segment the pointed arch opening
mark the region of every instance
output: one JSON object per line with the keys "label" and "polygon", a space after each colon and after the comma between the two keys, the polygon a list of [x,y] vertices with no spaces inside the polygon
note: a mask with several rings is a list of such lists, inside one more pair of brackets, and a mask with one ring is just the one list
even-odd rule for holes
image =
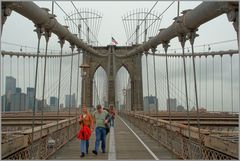
{"label": "pointed arch opening", "polygon": [[117,70],[116,74],[115,83],[115,105],[118,110],[126,110],[130,111],[132,107],[132,94],[131,81],[131,77],[129,72],[126,66],[123,65]]}
{"label": "pointed arch opening", "polygon": [[104,107],[106,107],[108,103],[108,77],[106,72],[102,66],[100,64],[96,69],[93,76],[92,81],[92,103],[93,107],[95,107],[99,104],[100,104]]}

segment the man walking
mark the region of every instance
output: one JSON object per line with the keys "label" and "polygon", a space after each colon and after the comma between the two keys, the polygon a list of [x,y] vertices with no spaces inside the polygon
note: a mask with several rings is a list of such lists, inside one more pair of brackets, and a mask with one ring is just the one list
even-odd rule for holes
{"label": "man walking", "polygon": [[101,140],[101,145],[102,151],[104,154],[106,151],[105,152],[106,148],[106,124],[107,124],[109,120],[107,120],[108,112],[101,107],[101,105],[97,105],[97,109],[94,113],[93,115],[95,122],[96,127],[95,129],[96,139],[95,144],[95,148],[92,152],[96,155],[98,154],[99,144],[100,146],[100,142]]}

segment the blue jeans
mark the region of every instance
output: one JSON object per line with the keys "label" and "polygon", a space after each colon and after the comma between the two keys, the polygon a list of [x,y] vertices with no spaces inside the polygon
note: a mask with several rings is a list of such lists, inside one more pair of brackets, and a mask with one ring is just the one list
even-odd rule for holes
{"label": "blue jeans", "polygon": [[110,119],[110,126],[113,127],[114,127],[114,118],[112,116]]}
{"label": "blue jeans", "polygon": [[81,153],[86,153],[88,150],[89,144],[89,140],[82,140],[81,139],[80,144]]}
{"label": "blue jeans", "polygon": [[96,127],[95,131],[96,135],[95,147],[95,151],[98,152],[99,144],[100,146],[100,142],[101,140],[101,145],[102,151],[105,151],[106,143],[106,129],[103,127]]}

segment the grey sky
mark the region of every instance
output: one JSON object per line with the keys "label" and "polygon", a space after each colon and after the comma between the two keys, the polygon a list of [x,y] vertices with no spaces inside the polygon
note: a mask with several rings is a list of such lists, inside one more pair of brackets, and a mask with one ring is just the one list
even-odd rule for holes
{"label": "grey sky", "polygon": [[[100,34],[98,38],[101,45],[106,45],[110,44],[112,35],[119,43],[119,45],[124,45],[126,42],[126,38],[121,18],[124,14],[138,8],[146,8],[150,9],[156,1],[119,1],[115,2],[111,1],[73,1],[78,8],[92,8],[102,13],[103,17],[100,30]],[[4,26],[1,41],[35,47],[37,46],[37,38],[36,33],[33,32],[34,28],[33,23],[24,17],[14,12],[13,12],[6,22]],[[226,15],[222,15],[207,23],[201,26],[200,27],[198,33],[200,35],[196,40],[195,45],[202,45],[220,41],[236,39],[236,33],[233,28],[232,23],[229,22]],[[174,3],[164,15],[160,28],[165,28],[173,23],[173,19],[177,14],[177,3]],[[238,72],[239,66],[239,62],[235,60],[239,56],[235,56],[233,64],[235,95],[239,95],[239,76]],[[217,51],[222,50],[237,49],[237,41],[227,43],[218,45],[211,45],[211,50]],[[192,9],[201,3],[201,1],[194,2],[188,1],[181,1],[180,6],[180,11],[188,9]],[[225,86],[229,85],[229,60],[224,60],[224,76]],[[154,10],[160,13],[172,2],[170,1],[159,1]],[[49,49],[60,50],[57,37],[53,34],[50,40]],[[70,2],[57,2],[67,13],[74,11],[74,8]],[[55,13],[57,15],[57,19],[61,24],[65,24],[64,19],[64,13],[55,5],[54,15]],[[2,50],[15,51],[20,51],[20,46],[14,46],[1,43]],[[170,42],[170,49],[180,48],[180,46],[177,37]],[[216,57],[216,63],[215,76],[216,81],[219,81],[220,77],[219,62]],[[161,58],[157,58],[157,71],[164,74],[164,64],[160,63]],[[41,7],[51,8],[52,1],[40,2],[34,2]],[[5,69],[5,75],[9,74],[9,66],[10,61],[5,57],[4,67]],[[209,67],[208,78],[211,79],[211,58],[208,59]],[[206,51],[208,47],[200,47],[195,48],[196,52]],[[22,47],[23,51],[29,52],[32,51],[36,52],[36,49],[27,48]],[[179,70],[174,70],[173,73],[177,73],[175,77],[183,78]],[[69,62],[70,58],[66,58],[64,62],[66,68],[69,68]],[[64,51],[70,52],[69,45],[67,42],[64,46]],[[235,109],[240,106],[236,96],[234,103]],[[143,77],[144,95],[146,95],[146,81]],[[149,70],[152,69],[152,58],[149,56]],[[53,70],[53,79],[57,80],[57,68],[55,73]],[[44,38],[41,41],[41,48],[44,48],[45,44]],[[143,75],[145,70],[145,63],[144,55],[143,60]],[[158,48],[158,52],[163,52],[161,44]],[[153,75],[152,70],[150,70],[148,75],[152,78]],[[159,76],[159,92],[161,92],[160,86],[161,84],[161,80]],[[101,83],[99,84],[100,91],[103,91],[103,87]],[[219,88],[217,88],[219,84],[216,83],[216,93],[218,93]],[[20,80],[24,80],[23,75],[19,74]],[[105,80],[101,76],[101,74],[98,74],[100,80]],[[31,69],[34,69],[34,61],[31,64]],[[34,70],[30,70],[32,77],[34,74]],[[154,95],[153,86],[151,86],[152,90],[151,94]],[[202,72],[206,71],[203,64]],[[126,75],[126,72],[121,71],[122,75]],[[55,59],[56,67],[58,67],[57,59],[56,61]],[[24,69],[21,65],[20,72]],[[162,103],[165,103],[164,98],[162,98]],[[17,76],[16,70],[13,75]],[[227,97],[225,102],[230,101]],[[17,61],[15,60],[15,66],[16,68]],[[208,103],[211,101],[210,95]],[[216,98],[216,103],[220,100]],[[205,63],[203,59],[202,64]],[[66,87],[68,83],[66,80]],[[180,50],[176,51],[180,53]],[[209,88],[211,83],[209,82]],[[24,61],[19,61],[21,63]],[[33,82],[33,77],[31,79]],[[203,84],[204,80],[202,80]]]}

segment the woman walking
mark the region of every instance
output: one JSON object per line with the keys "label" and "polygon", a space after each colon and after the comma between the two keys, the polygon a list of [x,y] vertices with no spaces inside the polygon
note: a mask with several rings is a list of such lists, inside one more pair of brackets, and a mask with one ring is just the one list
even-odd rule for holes
{"label": "woman walking", "polygon": [[80,126],[80,130],[78,134],[77,138],[81,140],[80,147],[81,153],[80,157],[84,157],[88,152],[89,144],[89,140],[92,132],[94,128],[94,125],[92,116],[88,111],[86,106],[83,106],[82,109],[82,114],[80,116],[79,122]]}
{"label": "woman walking", "polygon": [[115,113],[113,105],[110,105],[109,108],[110,124],[110,126],[113,127],[114,127],[114,125]]}

